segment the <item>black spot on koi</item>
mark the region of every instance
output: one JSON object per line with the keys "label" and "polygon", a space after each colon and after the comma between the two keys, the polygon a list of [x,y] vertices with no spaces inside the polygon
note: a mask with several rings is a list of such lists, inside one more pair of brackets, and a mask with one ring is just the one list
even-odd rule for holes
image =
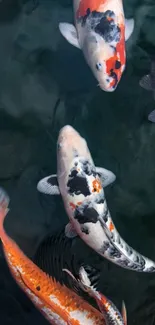
{"label": "black spot on koi", "polygon": [[121,31],[119,27],[115,22],[115,14],[113,11],[109,10],[105,11],[107,12],[90,11],[90,9],[87,9],[87,12],[85,16],[79,18],[78,20],[81,24],[84,27],[87,22],[89,26],[90,24],[91,29],[93,30],[101,36],[105,41],[109,43],[114,42],[112,41],[118,42],[120,41],[121,33]]}
{"label": "black spot on koi", "polygon": [[67,184],[68,189],[68,193],[73,196],[74,194],[77,195],[84,194],[82,195],[87,196],[91,194],[89,188],[86,177],[80,175],[76,169],[73,169],[70,174],[69,177]]}
{"label": "black spot on koi", "polygon": [[76,209],[74,217],[80,224],[84,224],[88,222],[91,223],[97,223],[99,215],[95,208],[87,206],[85,206],[81,212],[81,209],[77,208]]}

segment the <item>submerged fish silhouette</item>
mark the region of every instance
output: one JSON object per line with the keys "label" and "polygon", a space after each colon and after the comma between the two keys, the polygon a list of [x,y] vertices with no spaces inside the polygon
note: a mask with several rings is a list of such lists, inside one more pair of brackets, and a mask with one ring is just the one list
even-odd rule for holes
{"label": "submerged fish silhouette", "polygon": [[[150,74],[146,75],[145,75],[141,78],[139,83],[141,87],[145,89],[145,90],[152,91],[153,95],[153,99],[155,100],[155,59],[152,59],[151,61]],[[155,123],[155,108],[148,116],[148,120],[154,123]]]}

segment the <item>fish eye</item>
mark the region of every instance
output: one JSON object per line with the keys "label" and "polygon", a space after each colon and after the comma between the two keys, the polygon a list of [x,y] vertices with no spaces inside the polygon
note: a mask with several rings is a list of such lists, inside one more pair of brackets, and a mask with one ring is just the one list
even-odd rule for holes
{"label": "fish eye", "polygon": [[100,63],[96,63],[96,69],[99,71],[103,70],[102,69],[102,64],[99,62]]}

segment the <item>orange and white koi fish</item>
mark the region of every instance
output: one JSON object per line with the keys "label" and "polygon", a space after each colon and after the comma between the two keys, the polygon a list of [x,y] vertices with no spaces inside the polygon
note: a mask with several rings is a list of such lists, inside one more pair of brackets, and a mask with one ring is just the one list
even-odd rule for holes
{"label": "orange and white koi fish", "polygon": [[120,80],[126,65],[126,57],[125,40],[128,40],[132,33],[134,28],[134,19],[125,19],[122,0],[73,0],[75,26],[68,23],[60,23],[59,26],[60,31],[67,41],[78,48],[82,50],[86,60],[99,84],[100,88],[105,91],[111,92],[115,90]]}
{"label": "orange and white koi fish", "polygon": [[103,313],[106,325],[127,325],[127,317],[126,308],[124,302],[122,304],[122,315],[119,311],[115,305],[108,298],[91,286],[87,273],[83,267],[81,267],[79,271],[79,279],[77,280],[68,269],[64,269],[64,271],[68,273],[77,284],[78,285],[92,297],[95,299],[98,306],[101,312]]}
{"label": "orange and white koi fish", "polygon": [[[38,190],[44,193],[57,194],[61,194],[67,214],[70,220],[69,224],[66,226],[65,231],[67,237],[72,238],[78,235],[84,242],[102,256],[114,263],[124,268],[141,272],[155,272],[155,263],[146,257],[138,253],[123,240],[116,229],[107,206],[103,187],[105,170],[101,168],[96,168],[95,166],[86,142],[74,128],[68,125],[62,128],[59,133],[57,145],[57,175],[51,175],[41,180],[38,184]],[[109,182],[114,174],[109,171]]]}
{"label": "orange and white koi fish", "polygon": [[87,302],[65,286],[54,280],[46,274],[40,269],[27,257],[24,254],[14,241],[8,236],[4,229],[3,223],[8,210],[9,199],[4,190],[0,188],[0,235],[6,260],[10,269],[10,271],[17,283],[34,304],[51,324],[56,325],[104,325],[105,323],[103,315],[96,309],[89,304]]}

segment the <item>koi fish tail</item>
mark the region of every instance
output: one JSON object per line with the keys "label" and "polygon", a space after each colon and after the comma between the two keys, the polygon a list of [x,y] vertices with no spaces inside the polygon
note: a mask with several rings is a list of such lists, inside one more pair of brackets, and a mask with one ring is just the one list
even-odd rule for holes
{"label": "koi fish tail", "polygon": [[9,198],[7,194],[3,189],[3,188],[0,187],[0,238],[4,237],[3,236],[4,231],[3,224],[5,217],[8,211],[9,199]]}
{"label": "koi fish tail", "polygon": [[109,231],[107,224],[103,222],[104,221],[100,219],[105,232],[107,237],[107,241],[105,241],[103,246],[99,253],[116,264],[124,268],[132,270],[139,272],[146,272],[150,273],[155,272],[155,262],[144,256],[136,251],[125,242],[119,234],[114,225],[111,218],[110,214],[109,212],[108,219],[109,223],[111,222],[113,225],[113,230]]}

